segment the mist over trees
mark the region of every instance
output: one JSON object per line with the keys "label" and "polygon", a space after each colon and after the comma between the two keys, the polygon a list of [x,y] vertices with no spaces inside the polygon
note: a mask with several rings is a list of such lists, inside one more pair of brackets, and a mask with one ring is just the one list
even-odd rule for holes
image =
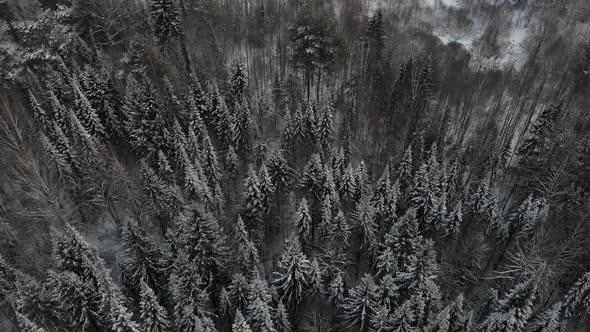
{"label": "mist over trees", "polygon": [[418,0],[132,0],[0,0],[0,331],[231,332],[352,331],[375,332],[540,332],[587,331],[590,327],[590,121],[587,110],[590,105],[590,4],[583,0]]}

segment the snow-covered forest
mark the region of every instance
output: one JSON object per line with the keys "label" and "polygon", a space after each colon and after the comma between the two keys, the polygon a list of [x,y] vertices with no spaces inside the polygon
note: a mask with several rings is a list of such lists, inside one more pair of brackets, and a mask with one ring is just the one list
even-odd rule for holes
{"label": "snow-covered forest", "polygon": [[108,331],[119,332],[296,332],[553,332],[590,331],[590,1],[579,0],[0,0],[0,332]]}

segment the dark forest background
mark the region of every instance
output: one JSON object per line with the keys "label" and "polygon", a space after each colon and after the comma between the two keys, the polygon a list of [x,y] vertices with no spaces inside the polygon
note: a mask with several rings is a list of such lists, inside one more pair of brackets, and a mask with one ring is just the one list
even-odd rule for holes
{"label": "dark forest background", "polygon": [[386,1],[372,0],[0,0],[0,331],[265,331],[442,331],[523,332],[588,331],[590,307],[590,136],[589,99],[590,51],[590,3],[584,0],[463,0]]}

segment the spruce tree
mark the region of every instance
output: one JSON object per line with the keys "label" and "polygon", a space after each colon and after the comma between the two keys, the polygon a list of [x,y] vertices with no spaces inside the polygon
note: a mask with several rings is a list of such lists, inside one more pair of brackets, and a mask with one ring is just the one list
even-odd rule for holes
{"label": "spruce tree", "polygon": [[139,227],[133,225],[128,221],[123,230],[123,238],[125,245],[125,251],[127,260],[122,267],[122,274],[125,284],[133,290],[139,293],[141,290],[141,283],[145,282],[149,288],[160,292],[164,268],[161,264],[161,255],[159,251],[151,242],[143,231]]}
{"label": "spruce tree", "polygon": [[247,79],[245,71],[243,65],[240,63],[235,63],[231,69],[231,90],[235,103],[241,103],[247,95]]}
{"label": "spruce tree", "polygon": [[244,318],[242,314],[238,308],[236,312],[233,324],[232,325],[232,332],[252,332],[251,328],[250,327]]}
{"label": "spruce tree", "polygon": [[290,323],[289,318],[287,310],[282,302],[279,302],[276,309],[274,313],[274,318],[273,318],[277,332],[292,332],[293,330],[291,322]]}
{"label": "spruce tree", "polygon": [[546,310],[537,317],[530,325],[529,331],[534,332],[560,332],[565,330],[565,324],[561,322],[562,307],[563,303],[561,302],[557,302],[550,308]]}
{"label": "spruce tree", "polygon": [[359,284],[350,290],[349,294],[341,304],[343,324],[348,327],[358,329],[358,331],[368,331],[370,326],[370,322],[376,312],[378,297],[378,287],[376,286],[372,276],[368,275],[362,278]]}
{"label": "spruce tree", "polygon": [[297,228],[300,242],[303,243],[309,243],[311,235],[311,231],[312,222],[307,201],[304,197],[302,199],[297,210],[296,223]]}
{"label": "spruce tree", "polygon": [[151,6],[150,10],[152,18],[154,22],[154,32],[159,44],[163,46],[175,39],[179,37],[182,32],[180,24],[180,20],[178,12],[174,3],[172,0],[151,0]]}
{"label": "spruce tree", "polygon": [[158,303],[158,299],[153,290],[142,280],[141,283],[141,291],[140,296],[141,300],[140,305],[142,331],[146,332],[167,332],[170,326],[167,316],[166,310]]}
{"label": "spruce tree", "polygon": [[334,304],[338,305],[344,301],[345,297],[345,284],[344,279],[342,273],[338,273],[333,279],[330,283],[327,291],[329,300]]}
{"label": "spruce tree", "polygon": [[566,318],[570,318],[576,314],[580,310],[585,310],[586,314],[590,313],[590,301],[587,300],[590,299],[590,271],[578,279],[570,289],[566,295],[564,301],[563,306],[564,310],[564,314]]}
{"label": "spruce tree", "polygon": [[311,267],[310,263],[306,256],[301,251],[301,247],[297,239],[289,239],[286,243],[286,249],[278,263],[279,272],[274,272],[274,278],[273,283],[279,292],[280,298],[290,308],[294,308],[302,301],[304,296],[309,290]]}

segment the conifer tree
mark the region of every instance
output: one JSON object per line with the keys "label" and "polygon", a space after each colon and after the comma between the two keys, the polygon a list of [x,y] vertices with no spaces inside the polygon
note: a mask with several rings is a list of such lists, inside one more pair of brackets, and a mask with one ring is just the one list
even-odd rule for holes
{"label": "conifer tree", "polygon": [[416,332],[421,331],[414,326],[415,318],[414,312],[411,307],[412,307],[412,302],[413,301],[409,300],[394,310],[393,319],[394,332]]}
{"label": "conifer tree", "polygon": [[393,319],[389,308],[385,306],[381,305],[375,309],[375,313],[370,322],[369,331],[372,332],[384,332],[393,330]]}
{"label": "conifer tree", "polygon": [[590,292],[590,271],[578,279],[570,289],[566,295],[564,301],[563,305],[564,311],[564,316],[567,318],[574,316],[578,310],[585,310],[586,313],[590,313],[590,302],[588,301]]}
{"label": "conifer tree", "polygon": [[220,173],[220,169],[215,148],[210,140],[207,134],[203,139],[204,156],[203,157],[203,167],[206,175],[209,180],[210,186],[214,187],[219,181],[221,177]]}
{"label": "conifer tree", "polygon": [[379,299],[380,305],[385,306],[388,310],[392,311],[399,305],[401,300],[400,287],[397,281],[393,276],[393,274],[387,274],[382,278],[379,288]]}
{"label": "conifer tree", "polygon": [[230,178],[234,178],[237,177],[238,173],[239,162],[238,157],[232,145],[229,145],[225,157],[225,168],[226,172]]}
{"label": "conifer tree", "polygon": [[19,328],[21,332],[45,332],[46,330],[39,326],[31,320],[24,314],[19,312],[16,312],[16,318],[18,325]]}
{"label": "conifer tree", "polygon": [[349,295],[341,304],[343,324],[344,324],[350,328],[358,328],[358,331],[368,331],[370,326],[370,322],[374,315],[377,308],[378,293],[378,289],[371,275],[367,275],[362,278],[359,284],[350,290]]}
{"label": "conifer tree", "polygon": [[248,300],[249,286],[245,277],[240,273],[232,275],[232,280],[228,288],[229,293],[230,297],[230,302],[237,310],[242,311],[246,311],[248,304]]}
{"label": "conifer tree", "polygon": [[33,113],[33,117],[35,124],[42,132],[47,133],[51,130],[50,119],[49,115],[41,105],[35,96],[29,90],[29,98],[31,105]]}
{"label": "conifer tree", "polygon": [[237,105],[237,107],[232,129],[232,142],[237,148],[238,146],[240,152],[247,156],[252,150],[252,146],[255,138],[254,134],[255,126],[252,117],[250,108],[245,101]]}
{"label": "conifer tree", "polygon": [[77,116],[82,124],[87,130],[89,134],[98,139],[103,139],[107,137],[107,133],[103,125],[95,108],[93,107],[88,99],[81,90],[79,86],[75,83],[75,90],[77,95],[75,104],[76,104]]}
{"label": "conifer tree", "polygon": [[345,285],[342,273],[338,273],[333,279],[330,283],[327,291],[329,300],[336,305],[340,305],[344,301],[345,297]]}
{"label": "conifer tree", "polygon": [[401,219],[393,226],[385,237],[385,244],[392,249],[393,253],[397,258],[397,270],[401,272],[411,272],[417,258],[416,256],[420,246],[422,239],[418,229],[418,224],[416,218],[414,209],[409,209]]}
{"label": "conifer tree", "polygon": [[363,250],[373,250],[375,245],[377,244],[377,226],[374,220],[375,216],[374,209],[366,197],[358,206],[356,212],[355,210],[355,215],[358,221],[357,232],[356,231],[359,241],[359,247]]}
{"label": "conifer tree", "polygon": [[344,248],[349,244],[349,240],[351,231],[347,220],[343,212],[339,210],[335,217],[332,220],[329,236],[331,243],[337,246]]}
{"label": "conifer tree", "polygon": [[318,263],[316,259],[313,259],[311,266],[309,285],[311,295],[312,294],[322,294],[323,290],[322,279],[322,274]]}
{"label": "conifer tree", "polygon": [[306,198],[302,198],[302,199],[297,210],[297,215],[296,224],[299,236],[300,242],[302,243],[306,243],[310,240],[311,232],[311,222],[312,224],[311,216],[309,212],[309,209]]}
{"label": "conifer tree", "polygon": [[274,313],[274,319],[275,325],[277,332],[292,332],[293,330],[292,325],[289,319],[288,313],[283,303],[279,302],[277,306],[277,308]]}
{"label": "conifer tree", "polygon": [[274,194],[275,190],[273,182],[267,167],[263,162],[258,172],[258,177],[260,186],[260,190],[262,198],[262,205],[264,213],[268,213],[269,209],[270,209]]}
{"label": "conifer tree", "polygon": [[455,206],[450,214],[446,219],[446,221],[442,229],[443,234],[448,237],[451,236],[456,236],[460,233],[463,220],[462,204],[462,200],[458,200]]}
{"label": "conifer tree", "polygon": [[310,275],[311,266],[309,261],[305,255],[301,252],[301,247],[297,239],[289,239],[286,243],[286,249],[278,263],[279,272],[275,272],[273,283],[279,293],[281,299],[289,308],[293,308],[299,304],[309,289]]}
{"label": "conifer tree", "polygon": [[411,200],[416,210],[416,214],[419,220],[423,223],[430,223],[429,217],[438,204],[438,198],[436,197],[435,186],[429,173],[429,164],[423,163],[415,174],[413,187],[410,196],[411,196]]}
{"label": "conifer tree", "polygon": [[542,270],[523,282],[516,285],[504,298],[499,301],[497,307],[486,319],[482,324],[482,331],[505,331],[518,332],[523,331],[529,319],[533,313],[533,307],[534,301],[537,295],[537,289]]}
{"label": "conifer tree", "polygon": [[562,302],[557,302],[550,308],[546,310],[537,317],[530,325],[530,332],[560,332],[565,330],[565,326],[561,321],[562,306]]}
{"label": "conifer tree", "polygon": [[259,219],[263,215],[264,209],[263,195],[260,188],[260,180],[252,165],[250,165],[248,171],[248,175],[245,181],[246,194],[244,208],[245,206],[245,215],[249,221],[253,222]]}
{"label": "conifer tree", "polygon": [[172,0],[151,0],[151,7],[150,9],[152,18],[154,22],[154,32],[160,46],[163,46],[175,39],[179,37],[182,32],[180,24],[180,20],[178,12],[174,3]]}
{"label": "conifer tree", "polygon": [[249,287],[247,313],[247,319],[254,330],[267,332],[276,331],[272,320],[270,302],[271,298],[266,281],[262,279],[260,275],[255,275]]}
{"label": "conifer tree", "polygon": [[145,282],[149,288],[160,292],[160,286],[162,279],[164,267],[161,264],[161,255],[159,251],[149,240],[143,231],[137,226],[132,225],[128,222],[123,231],[123,238],[125,245],[125,251],[127,260],[122,268],[122,273],[123,279],[128,286],[139,293],[141,290],[141,282]]}
{"label": "conifer tree", "polygon": [[247,94],[247,79],[245,71],[243,65],[240,63],[236,63],[232,66],[231,83],[231,91],[235,102],[239,103],[243,101]]}
{"label": "conifer tree", "polygon": [[353,200],[355,196],[356,188],[356,181],[352,167],[348,165],[345,170],[342,176],[340,184],[340,194],[343,200],[349,202]]}
{"label": "conifer tree", "polygon": [[280,150],[275,150],[269,159],[267,165],[268,171],[272,181],[273,186],[277,192],[277,193],[286,191],[289,187],[292,182],[292,174],[293,172],[290,168],[285,159],[284,159]]}
{"label": "conifer tree", "polygon": [[402,159],[398,168],[398,178],[403,186],[407,187],[413,177],[413,166],[412,151],[412,147],[410,144],[405,151]]}
{"label": "conifer tree", "polygon": [[232,325],[232,332],[252,332],[251,328],[250,327],[244,318],[242,314],[239,309],[236,312],[233,324]]}
{"label": "conifer tree", "polygon": [[142,280],[141,283],[141,295],[140,293],[141,300],[140,305],[142,330],[146,332],[167,332],[170,326],[168,320],[166,310],[158,303],[158,299],[153,290]]}
{"label": "conifer tree", "polygon": [[315,137],[317,138],[317,142],[319,146],[320,150],[327,154],[330,150],[333,138],[333,109],[330,101],[321,113],[317,122],[318,122],[316,129]]}

